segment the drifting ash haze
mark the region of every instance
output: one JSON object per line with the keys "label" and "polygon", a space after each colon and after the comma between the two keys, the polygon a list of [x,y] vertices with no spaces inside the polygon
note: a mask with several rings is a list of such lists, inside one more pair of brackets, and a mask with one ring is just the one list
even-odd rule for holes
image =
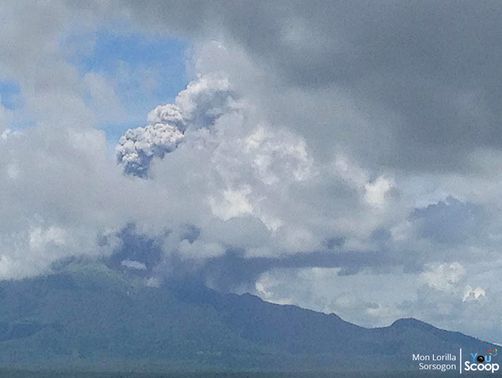
{"label": "drifting ash haze", "polygon": [[[69,259],[113,260],[118,266],[139,272],[151,286],[170,278],[188,277],[223,291],[250,291],[271,302],[290,303],[325,312],[334,312],[348,320],[367,326],[387,325],[398,318],[412,316],[444,328],[458,330],[494,341],[502,340],[501,327],[500,247],[502,238],[500,101],[502,6],[489,2],[265,2],[86,2],[7,3],[0,5],[0,92],[2,96],[0,120],[0,279],[17,279],[45,274]],[[139,102],[152,88],[168,86],[168,81],[144,55],[145,67],[137,68],[124,57],[110,71],[82,61],[99,62],[97,46],[105,34],[157,42],[179,37],[191,45],[186,60],[189,82],[170,105],[151,104],[147,120],[124,132],[117,145],[105,136],[112,123],[129,124],[137,115],[126,84],[140,88],[133,98]]]}

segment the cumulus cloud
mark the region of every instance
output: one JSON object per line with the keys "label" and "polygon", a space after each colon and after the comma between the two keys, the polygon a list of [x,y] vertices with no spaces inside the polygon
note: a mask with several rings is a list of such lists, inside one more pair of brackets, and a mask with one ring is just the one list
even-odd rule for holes
{"label": "cumulus cloud", "polygon": [[459,281],[464,278],[465,270],[461,264],[457,262],[449,264],[442,264],[435,266],[428,266],[426,271],[422,273],[422,277],[426,284],[431,287],[435,289],[445,291],[449,291],[455,288]]}
{"label": "cumulus cloud", "polygon": [[217,118],[238,106],[235,98],[235,94],[232,90],[228,79],[219,75],[214,74],[202,75],[196,80],[189,83],[186,89],[180,92],[176,98],[176,104],[180,110],[184,119],[185,129],[192,128],[194,129],[212,126]]}
{"label": "cumulus cloud", "polygon": [[[501,6],[447,2],[369,4],[365,2],[336,3],[262,2],[245,5],[228,2],[91,2],[83,9],[75,2],[36,3],[32,8],[17,4],[0,4],[2,16],[0,77],[18,82],[32,127],[8,132],[9,122],[0,120],[0,242],[0,278],[19,278],[50,271],[53,262],[73,256],[104,258],[115,267],[141,271],[153,286],[166,276],[184,273],[198,275],[218,289],[250,289],[270,300],[339,313],[346,318],[367,325],[384,325],[401,316],[415,316],[442,326],[488,336],[500,333],[501,296],[497,285],[502,264],[499,248],[502,237],[500,199],[502,189],[499,115],[500,91],[493,84],[500,75]],[[114,86],[95,72],[81,72],[61,50],[61,32],[78,33],[117,23],[138,33],[187,37],[193,42],[192,80],[172,104],[158,105],[148,116],[145,126],[126,131],[117,146],[118,167],[109,155],[104,133],[93,128],[97,119],[121,117]]]}
{"label": "cumulus cloud", "polygon": [[[2,194],[0,205],[2,216],[0,220],[0,273],[2,278],[19,278],[48,271],[52,263],[64,257],[83,255],[96,257],[111,252],[115,243],[113,234],[123,221],[122,216],[116,213],[123,194],[113,193],[108,188],[118,186],[121,179],[120,172],[114,173],[116,169],[106,156],[107,147],[103,133],[89,128],[81,130],[36,127],[12,133],[0,140],[0,149],[4,155],[0,168],[0,190]],[[108,242],[98,244],[99,238]]]}
{"label": "cumulus cloud", "polygon": [[[325,4],[316,0],[313,4],[284,2],[262,3],[245,6],[225,1],[216,1],[209,4],[194,2],[150,2],[147,7],[130,1],[127,5],[132,23],[159,32],[174,32],[186,35],[206,46],[212,38],[225,43],[234,51],[242,51],[247,59],[226,63],[226,68],[250,88],[268,87],[259,97],[264,108],[270,108],[276,121],[295,120],[290,126],[299,129],[308,124],[311,138],[319,152],[331,149],[334,141],[341,137],[345,143],[344,149],[359,160],[374,167],[385,166],[419,172],[468,171],[469,156],[480,148],[499,148],[501,139],[498,126],[499,112],[496,99],[501,95],[492,85],[492,80],[500,75],[498,60],[500,49],[494,42],[502,35],[502,29],[498,21],[502,12],[502,7],[491,3],[459,5],[452,1],[441,2],[369,4],[365,1]],[[243,69],[249,63],[259,72],[260,82],[250,81]],[[226,59],[214,56],[209,60],[220,63]],[[367,145],[378,146],[368,150]]]}
{"label": "cumulus cloud", "polygon": [[479,287],[473,288],[471,286],[467,285],[465,289],[464,295],[462,300],[465,302],[466,301],[473,301],[480,300],[481,298],[486,296],[486,292],[483,288]]}
{"label": "cumulus cloud", "polygon": [[367,202],[375,206],[383,206],[385,201],[386,197],[392,188],[393,186],[392,182],[384,177],[380,176],[374,182],[370,182],[365,185],[365,198]]}
{"label": "cumulus cloud", "polygon": [[412,217],[417,224],[418,231],[422,237],[431,239],[437,242],[442,243],[454,244],[458,243],[465,242],[473,235],[479,235],[485,232],[483,221],[484,216],[482,208],[471,203],[465,203],[450,196],[444,200],[431,204],[424,208],[420,208],[415,210]]}
{"label": "cumulus cloud", "polygon": [[146,270],[147,268],[145,264],[141,262],[132,260],[123,260],[121,263],[121,265],[129,269],[136,270]]}

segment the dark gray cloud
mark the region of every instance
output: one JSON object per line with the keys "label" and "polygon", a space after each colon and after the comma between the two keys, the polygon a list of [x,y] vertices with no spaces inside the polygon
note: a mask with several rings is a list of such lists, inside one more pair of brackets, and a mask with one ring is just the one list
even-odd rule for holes
{"label": "dark gray cloud", "polygon": [[[132,224],[117,233],[120,243],[112,254],[105,259],[106,264],[115,269],[124,270],[124,261],[142,264],[146,268],[133,273],[152,278],[158,278],[172,282],[198,282],[221,291],[254,291],[256,282],[263,273],[278,269],[333,268],[340,268],[338,275],[347,275],[356,274],[363,269],[370,269],[376,271],[384,271],[403,264],[398,255],[393,255],[383,251],[360,252],[354,251],[333,251],[303,252],[297,254],[273,257],[247,257],[244,250],[234,249],[228,249],[224,254],[202,260],[187,259],[180,251],[171,251],[167,255],[162,248],[162,237],[152,238],[138,232]],[[186,226],[187,233],[181,238],[192,243],[198,238],[196,228]]]}
{"label": "dark gray cloud", "polygon": [[[5,118],[0,127],[0,213],[0,279],[21,278],[50,270],[52,262],[79,256],[109,260],[114,267],[149,277],[189,277],[225,290],[253,290],[266,299],[337,312],[371,326],[401,316],[423,315],[425,321],[450,310],[463,315],[455,321],[478,322],[487,333],[493,329],[482,324],[483,312],[500,313],[499,297],[501,222],[499,203],[502,185],[499,129],[501,4],[486,2],[253,1],[159,1],[61,2],[0,4],[0,14],[6,15],[0,34],[0,45],[7,53],[0,56],[0,75],[16,81],[34,127],[15,132],[6,130]],[[158,37],[186,36],[193,45],[186,68],[196,83],[180,94],[174,104],[158,106],[148,117],[147,126],[130,131],[119,144],[119,167],[110,155],[104,132],[93,128],[96,120],[122,113],[114,100],[114,83],[92,72],[82,73],[64,53],[67,34],[95,33],[100,29]],[[205,75],[219,75],[218,86],[203,84]],[[125,165],[127,172],[152,178],[139,181],[121,173]],[[120,232],[128,224],[135,224],[137,229]]]}
{"label": "dark gray cloud", "polygon": [[254,291],[256,282],[263,273],[276,269],[332,268],[340,268],[339,274],[355,274],[365,268],[388,268],[397,263],[395,258],[384,252],[379,251],[369,252],[340,251],[306,252],[288,256],[270,257],[246,257],[242,251],[229,250],[224,255],[208,259],[198,273],[205,278],[205,283],[219,290],[226,291]]}
{"label": "dark gray cloud", "polygon": [[[327,87],[340,89],[362,113],[378,122],[373,122],[372,141],[378,148],[370,153],[365,146],[368,141],[355,135],[355,144],[346,148],[369,164],[425,171],[460,171],[466,169],[469,154],[481,148],[499,148],[502,143],[502,133],[498,124],[501,114],[499,105],[502,93],[500,87],[502,48],[498,42],[502,37],[502,5],[498,2],[413,1],[409,2],[335,1],[239,2],[225,1],[193,2],[150,2],[146,5],[131,2],[132,19],[155,30],[165,28],[204,39],[224,39],[246,50],[251,59],[282,84],[297,87],[304,91],[317,91]],[[318,134],[323,127],[335,127],[325,124],[321,113],[329,113],[329,109],[317,106],[310,128]],[[311,110],[303,104],[302,112]],[[301,104],[289,104],[294,108]]]}
{"label": "dark gray cloud", "polygon": [[486,215],[481,207],[468,203],[464,203],[452,197],[448,197],[445,201],[441,201],[435,204],[429,205],[425,208],[416,209],[411,217],[418,225],[417,229],[420,237],[429,238],[437,242],[453,245],[460,243],[465,242],[474,235],[478,237],[486,232],[486,225],[485,223]]}

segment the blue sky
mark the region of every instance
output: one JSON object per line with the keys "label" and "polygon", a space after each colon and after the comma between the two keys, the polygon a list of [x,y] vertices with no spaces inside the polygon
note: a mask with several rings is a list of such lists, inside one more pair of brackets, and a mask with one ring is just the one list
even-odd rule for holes
{"label": "blue sky", "polygon": [[186,52],[189,47],[186,42],[178,39],[155,38],[137,34],[119,34],[104,30],[94,34],[94,46],[88,54],[80,54],[75,62],[81,73],[95,72],[109,79],[114,85],[121,102],[127,111],[127,118],[118,122],[106,123],[101,125],[106,132],[111,143],[115,142],[127,128],[142,126],[146,119],[147,113],[157,105],[173,101],[178,92],[184,88],[187,82],[186,68]]}
{"label": "blue sky", "polygon": [[19,86],[15,82],[11,81],[0,81],[0,103],[5,107],[11,110],[18,106],[20,91]]}
{"label": "blue sky", "polygon": [[[157,105],[172,102],[179,91],[185,87],[188,80],[186,72],[187,51],[191,48],[188,43],[180,39],[155,37],[144,34],[119,33],[104,29],[94,33],[70,35],[63,38],[61,43],[68,61],[76,67],[83,78],[87,74],[96,74],[103,78],[114,89],[124,113],[119,117],[104,114],[103,118],[98,120],[98,126],[104,130],[111,145],[113,146],[126,129],[145,125],[147,113]],[[16,81],[5,80],[0,82],[0,97],[2,105],[13,112],[11,128],[23,128],[33,126],[33,122],[23,107],[23,95]]]}
{"label": "blue sky", "polygon": [[[0,81],[1,102],[9,111],[0,110],[0,129],[25,127],[25,132],[0,140],[0,241],[0,277],[21,277],[55,258],[53,243],[67,243],[60,250],[68,255],[95,254],[98,236],[132,221],[166,242],[166,256],[208,259],[232,249],[245,250],[247,256],[266,256],[286,267],[286,254],[302,254],[302,265],[284,272],[272,268],[254,283],[257,292],[268,300],[291,303],[336,313],[365,325],[389,324],[398,317],[414,316],[443,327],[501,340],[502,207],[502,174],[501,92],[500,88],[502,45],[502,8],[477,4],[409,2],[319,7],[299,2],[281,6],[261,1],[256,7],[224,6],[209,2],[187,6],[185,2],[121,2],[121,9],[98,2],[36,2],[30,7],[7,1],[0,26]],[[133,158],[158,152],[148,181],[121,176],[113,148],[126,129],[147,125],[147,113],[160,104],[171,103],[190,80],[195,83],[188,89],[182,138],[173,127],[139,129],[125,150]],[[318,262],[307,253],[322,250],[327,253],[364,252],[360,261],[343,270]],[[200,236],[193,244],[180,239],[187,224],[200,228]],[[103,137],[92,128],[105,129],[109,149],[103,148]],[[388,289],[403,281],[411,285],[395,293]],[[45,243],[29,246],[32,234]],[[183,148],[170,148],[184,138]],[[374,260],[364,254],[378,252]],[[326,240],[343,240],[335,246]]]}

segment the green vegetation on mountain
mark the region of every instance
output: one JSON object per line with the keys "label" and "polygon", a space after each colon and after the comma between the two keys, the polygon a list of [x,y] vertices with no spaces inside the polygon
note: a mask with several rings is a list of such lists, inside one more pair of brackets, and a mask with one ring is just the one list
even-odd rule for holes
{"label": "green vegetation on mountain", "polygon": [[110,370],[128,368],[144,371],[170,370],[177,371],[250,371],[359,370],[382,369],[389,365],[403,370],[412,366],[411,353],[456,353],[459,347],[474,351],[485,351],[490,345],[459,333],[444,331],[413,319],[399,320],[389,327],[369,329],[353,325],[332,314],[323,314],[293,306],[271,304],[251,295],[224,294],[199,286],[186,283],[166,284],[159,287],[148,287],[143,279],[112,270],[100,265],[72,265],[57,274],[18,281],[0,281],[0,367],[65,368],[87,368]]}

